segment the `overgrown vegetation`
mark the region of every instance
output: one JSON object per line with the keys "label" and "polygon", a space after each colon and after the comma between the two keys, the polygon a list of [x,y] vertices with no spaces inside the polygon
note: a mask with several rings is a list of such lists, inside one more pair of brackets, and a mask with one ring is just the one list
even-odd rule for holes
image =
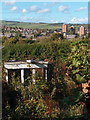
{"label": "overgrown vegetation", "polygon": [[[81,83],[86,82],[90,80],[90,45],[89,46],[90,40],[89,38],[83,40],[79,39],[71,40],[59,39],[60,36],[51,36],[47,38],[39,39],[34,42],[27,42],[19,37],[18,39],[14,38],[6,39],[8,38],[3,38],[3,43],[4,47],[2,53],[3,51],[3,61],[7,61],[11,59],[19,60],[32,59],[43,60],[48,59],[53,65],[54,66],[53,71],[53,78],[52,80],[47,82],[45,81],[37,80],[37,84],[33,84],[30,79],[28,85],[24,84],[21,84],[18,80],[19,78],[14,79],[14,76],[11,84],[6,83],[4,80],[5,79],[4,74],[4,69],[3,72],[3,120],[44,120],[42,119],[51,120],[89,120],[90,118],[89,113],[90,115],[90,109],[86,106],[90,105],[90,93],[83,93],[81,86]],[[87,95],[88,97],[85,96]]]}

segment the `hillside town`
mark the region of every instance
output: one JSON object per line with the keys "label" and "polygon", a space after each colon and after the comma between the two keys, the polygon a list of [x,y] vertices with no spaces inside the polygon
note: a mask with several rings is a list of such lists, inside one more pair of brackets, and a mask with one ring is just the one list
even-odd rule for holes
{"label": "hillside town", "polygon": [[5,37],[11,38],[9,37],[13,37],[15,36],[19,33],[22,38],[29,38],[33,40],[37,40],[37,38],[40,38],[46,36],[48,37],[49,36],[53,33],[58,33],[63,34],[64,38],[68,39],[77,38],[75,37],[80,37],[85,38],[85,37],[88,33],[88,31],[85,27],[81,25],[81,26],[76,28],[74,25],[69,25],[69,26],[66,24],[62,24],[62,25],[61,29],[55,29],[57,30],[49,29],[31,29],[19,27],[15,27],[1,26],[1,29],[2,33],[0,33],[0,37],[7,36]]}

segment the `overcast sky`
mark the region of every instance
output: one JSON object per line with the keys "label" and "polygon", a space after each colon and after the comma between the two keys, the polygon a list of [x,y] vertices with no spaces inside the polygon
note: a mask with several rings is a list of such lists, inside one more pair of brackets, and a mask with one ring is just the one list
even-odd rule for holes
{"label": "overcast sky", "polygon": [[62,23],[60,22],[67,23],[88,23],[88,2],[59,2],[56,0],[50,0],[46,2],[18,2],[14,0],[10,1],[5,1],[1,3],[0,1],[0,5],[2,6],[2,17],[0,13],[0,18],[1,20],[16,21],[30,22],[34,22],[39,23],[37,22],[54,23]]}

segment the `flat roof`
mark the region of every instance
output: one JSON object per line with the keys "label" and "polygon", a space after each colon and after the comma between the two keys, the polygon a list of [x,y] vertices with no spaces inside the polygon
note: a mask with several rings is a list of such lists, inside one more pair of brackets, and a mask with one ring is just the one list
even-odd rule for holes
{"label": "flat roof", "polygon": [[32,60],[20,61],[10,60],[12,61],[8,61],[4,63],[7,64],[24,64],[28,63],[37,64],[49,64],[49,62],[44,61]]}
{"label": "flat roof", "polygon": [[47,65],[51,63],[43,61],[29,60],[25,60],[27,61],[12,61],[6,62],[4,63],[4,67],[7,69],[19,69],[32,68],[46,68],[49,66]]}

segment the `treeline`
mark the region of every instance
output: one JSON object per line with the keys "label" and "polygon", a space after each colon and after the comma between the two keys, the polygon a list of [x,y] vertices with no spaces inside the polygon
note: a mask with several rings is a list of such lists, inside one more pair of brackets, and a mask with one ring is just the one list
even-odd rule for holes
{"label": "treeline", "polygon": [[56,34],[53,34],[53,35],[49,37],[45,37],[41,39],[39,39],[36,41],[31,40],[27,39],[23,39],[19,37],[11,38],[7,39],[9,38],[3,37],[2,42],[4,47],[2,53],[3,51],[3,60],[8,60],[13,59],[17,60],[30,59],[42,59],[40,60],[47,59],[55,59],[55,60],[60,58],[64,60],[68,55],[68,54],[70,51],[70,45],[71,41],[64,40],[61,34],[60,35]]}

